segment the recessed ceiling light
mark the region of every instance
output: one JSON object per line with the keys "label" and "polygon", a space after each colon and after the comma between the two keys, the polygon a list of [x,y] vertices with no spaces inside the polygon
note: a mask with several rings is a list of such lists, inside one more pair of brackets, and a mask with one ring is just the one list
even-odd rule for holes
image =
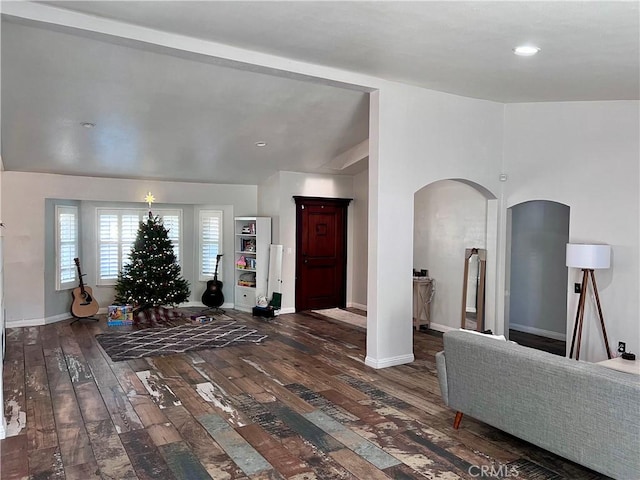
{"label": "recessed ceiling light", "polygon": [[536,54],[540,51],[540,48],[534,46],[528,45],[523,45],[517,47],[513,49],[514,54],[518,55],[519,56],[532,56]]}
{"label": "recessed ceiling light", "polygon": [[95,123],[87,122],[81,122],[81,126],[82,126],[86,128],[90,129],[95,127]]}
{"label": "recessed ceiling light", "polygon": [[268,144],[267,143],[263,141],[259,141],[254,144],[258,147],[264,147]]}

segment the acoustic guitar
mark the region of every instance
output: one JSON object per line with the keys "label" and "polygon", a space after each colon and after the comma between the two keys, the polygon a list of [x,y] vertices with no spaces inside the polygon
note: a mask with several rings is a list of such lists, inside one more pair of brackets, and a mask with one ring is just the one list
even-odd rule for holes
{"label": "acoustic guitar", "polygon": [[84,276],[81,271],[79,258],[74,259],[78,273],[79,281],[79,287],[73,288],[72,293],[73,301],[71,307],[71,314],[77,318],[87,318],[91,317],[97,313],[99,309],[99,306],[93,295],[92,289],[84,284],[82,277]]}
{"label": "acoustic guitar", "polygon": [[201,298],[203,304],[211,308],[219,308],[224,302],[224,298],[222,290],[223,284],[217,277],[220,258],[224,255],[218,254],[216,258],[216,265],[213,279],[207,282],[207,287]]}

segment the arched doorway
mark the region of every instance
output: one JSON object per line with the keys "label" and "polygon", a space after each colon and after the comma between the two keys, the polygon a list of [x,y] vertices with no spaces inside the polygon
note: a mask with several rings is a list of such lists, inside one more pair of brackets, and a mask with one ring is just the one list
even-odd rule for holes
{"label": "arched doorway", "polygon": [[[436,293],[430,306],[431,314],[431,329],[443,331],[460,327],[461,306],[465,253],[466,248],[480,248],[487,249],[488,253],[486,291],[488,328],[492,328],[495,317],[495,289],[497,218],[495,196],[482,186],[463,179],[448,179],[435,182],[423,187],[414,193],[414,236],[413,249],[414,269],[419,270],[426,269],[434,281]],[[471,314],[476,301],[471,293],[466,301]],[[476,292],[472,286],[468,292]]]}
{"label": "arched doorway", "polygon": [[511,220],[510,251],[508,255],[507,280],[509,295],[505,306],[506,310],[505,315],[511,338],[519,343],[565,356],[566,347],[567,289],[568,270],[565,265],[565,251],[569,238],[569,229],[570,207],[557,202],[542,200],[535,200],[518,204],[509,208]]}

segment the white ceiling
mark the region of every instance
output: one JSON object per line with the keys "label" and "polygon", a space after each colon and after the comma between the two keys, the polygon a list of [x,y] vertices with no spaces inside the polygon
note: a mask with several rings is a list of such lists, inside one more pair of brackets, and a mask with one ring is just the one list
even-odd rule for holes
{"label": "white ceiling", "polygon": [[[228,68],[30,26],[4,21],[2,28],[2,158],[6,170],[11,170],[122,178],[140,178],[200,182],[256,184],[279,170],[310,172],[330,170],[321,167],[341,153],[368,138],[368,95],[362,92]],[[83,128],[82,122],[96,123],[94,129]],[[266,148],[255,147],[257,141],[267,141]]]}
{"label": "white ceiling", "polygon": [[[639,98],[640,38],[640,3],[636,1],[555,1],[372,1],[206,2],[145,1],[139,2],[49,2],[64,7],[166,31],[359,72],[465,96],[508,102],[635,99]],[[541,55],[527,59],[513,56],[512,48],[523,43],[533,43],[542,49]]]}
{"label": "white ceiling", "polygon": [[[279,170],[327,172],[326,163],[368,137],[368,97],[363,92],[223,67],[195,58],[181,58],[143,48],[42,23],[25,22],[13,16],[2,18],[2,158],[6,169],[103,176],[253,184]],[[504,102],[638,99],[640,95],[640,14],[637,2],[173,2],[96,2],[42,2],[110,19],[322,65],[344,69],[456,94]],[[511,48],[522,43],[534,43],[543,50],[535,57],[523,58],[512,55]],[[97,125],[90,130],[79,127],[83,120]],[[267,140],[267,148],[255,148],[255,141]]]}

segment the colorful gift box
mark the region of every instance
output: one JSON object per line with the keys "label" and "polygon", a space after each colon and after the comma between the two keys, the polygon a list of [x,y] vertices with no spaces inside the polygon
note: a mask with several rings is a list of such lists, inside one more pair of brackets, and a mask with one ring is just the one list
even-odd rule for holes
{"label": "colorful gift box", "polygon": [[215,319],[212,317],[203,315],[197,316],[199,315],[193,315],[190,317],[192,321],[199,323],[203,323],[202,324],[211,322]]}
{"label": "colorful gift box", "polygon": [[108,308],[108,313],[107,320],[108,326],[133,325],[133,305],[110,305]]}

